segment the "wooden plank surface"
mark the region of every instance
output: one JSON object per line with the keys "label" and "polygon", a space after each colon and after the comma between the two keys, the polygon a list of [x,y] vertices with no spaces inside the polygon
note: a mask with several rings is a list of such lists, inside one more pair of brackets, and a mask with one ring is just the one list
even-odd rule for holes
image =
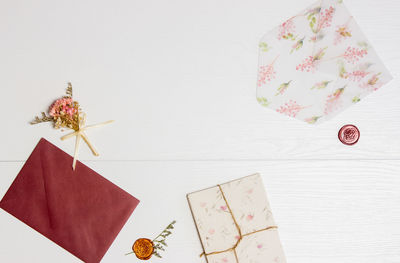
{"label": "wooden plank surface", "polygon": [[[185,195],[190,192],[258,172],[262,175],[289,262],[303,263],[316,262],[331,263],[335,262],[370,263],[398,262],[400,254],[400,229],[398,225],[400,218],[400,164],[396,161],[357,161],[304,160],[300,161],[185,161],[130,161],[88,162],[88,165],[141,200],[140,204],[104,258],[103,262],[140,262],[133,257],[125,257],[124,252],[129,251],[133,241],[140,237],[152,237],[173,219],[177,220],[176,230],[169,240],[169,246],[162,260],[152,259],[151,262],[205,262],[198,256],[202,251]],[[80,261],[8,214],[1,210],[0,215],[0,233],[7,233],[0,236],[0,262],[78,262]],[[0,163],[1,184],[0,195],[4,194],[22,165],[18,163]]]}
{"label": "wooden plank surface", "polygon": [[[72,154],[74,143],[56,140],[62,133],[48,128],[51,125],[29,126],[28,122],[37,114],[45,110],[52,100],[64,94],[67,80],[73,83],[75,96],[88,116],[88,124],[115,119],[115,124],[88,133],[101,153],[100,160],[115,160],[282,159],[399,159],[400,139],[398,135],[400,114],[400,83],[398,78],[329,122],[313,127],[302,122],[290,119],[258,105],[255,100],[258,51],[258,42],[262,35],[281,22],[313,2],[313,0],[251,1],[190,1],[176,0],[167,2],[152,0],[145,3],[119,0],[112,3],[105,1],[69,1],[57,3],[47,0],[41,0],[34,4],[27,1],[8,1],[0,5],[0,49],[2,80],[2,94],[7,100],[0,104],[0,111],[7,114],[0,133],[1,144],[0,160],[24,160],[41,136],[51,139]],[[395,78],[400,70],[400,55],[398,49],[400,22],[397,12],[400,2],[393,0],[372,1],[350,0],[347,5]],[[343,146],[335,139],[340,126],[350,122],[359,126],[362,136],[359,144],[351,149]],[[95,159],[84,146],[80,156],[84,159]]]}
{"label": "wooden plank surface", "polygon": [[[395,78],[392,82],[326,123],[314,127],[280,115],[258,105],[255,96],[258,50],[258,42],[263,34],[308,5],[315,0],[253,0],[245,1],[223,0],[218,1],[152,0],[142,1],[120,0],[57,1],[43,0],[33,1],[20,0],[15,1],[0,1],[0,50],[1,98],[0,109],[2,116],[0,135],[0,198],[4,194],[41,136],[69,153],[73,153],[73,141],[59,141],[63,133],[50,128],[48,124],[30,126],[28,122],[47,107],[52,100],[62,95],[68,81],[73,83],[75,96],[88,116],[88,124],[115,119],[114,124],[87,133],[100,152],[100,157],[93,157],[87,147],[82,147],[80,157],[85,163],[142,201],[104,258],[103,262],[140,262],[133,257],[124,256],[136,238],[153,236],[174,218],[179,221],[162,260],[155,259],[150,262],[178,263],[204,263],[199,256],[201,248],[185,197],[187,193],[257,172],[262,173],[289,263],[400,263],[400,135],[400,85],[399,18],[400,0],[346,0],[346,4],[384,62]],[[0,209],[0,263],[80,262],[74,257]],[[347,123],[356,124],[362,133],[359,143],[352,147],[343,146],[337,139],[338,128]]]}

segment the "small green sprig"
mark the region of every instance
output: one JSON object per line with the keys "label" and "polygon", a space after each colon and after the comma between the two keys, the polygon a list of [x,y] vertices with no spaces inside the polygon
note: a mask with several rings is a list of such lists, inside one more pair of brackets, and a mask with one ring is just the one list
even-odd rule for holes
{"label": "small green sprig", "polygon": [[172,229],[174,229],[174,225],[176,222],[175,220],[169,224],[157,237],[152,240],[152,241],[154,245],[154,250],[153,255],[157,257],[162,258],[162,257],[159,253],[159,251],[165,251],[165,247],[167,247],[166,238],[170,235],[172,234]]}

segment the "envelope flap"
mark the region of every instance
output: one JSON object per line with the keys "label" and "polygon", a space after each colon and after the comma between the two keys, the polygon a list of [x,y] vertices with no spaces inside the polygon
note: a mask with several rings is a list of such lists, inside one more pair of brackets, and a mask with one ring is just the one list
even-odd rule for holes
{"label": "envelope flap", "polygon": [[41,158],[41,149],[45,146],[42,138],[22,168],[19,174],[15,179],[6,193],[0,203],[0,207],[17,218],[26,223],[29,223],[33,228],[44,226],[51,229],[50,219],[44,180],[43,175],[43,170]]}
{"label": "envelope flap", "polygon": [[257,86],[257,100],[263,106],[273,109],[282,114],[297,118],[312,124],[317,123],[330,118],[342,110],[356,103],[373,91],[377,90],[392,79],[392,77],[379,58],[369,42],[342,1],[332,0],[321,0],[290,18],[264,36],[260,44],[259,67]]}

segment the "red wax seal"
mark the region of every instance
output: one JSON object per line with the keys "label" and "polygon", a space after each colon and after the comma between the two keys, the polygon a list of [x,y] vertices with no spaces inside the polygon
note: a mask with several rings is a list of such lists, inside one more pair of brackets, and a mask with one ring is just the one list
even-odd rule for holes
{"label": "red wax seal", "polygon": [[360,135],[360,133],[357,127],[353,125],[349,124],[344,126],[339,130],[338,137],[341,142],[346,145],[353,145],[357,143],[359,139]]}

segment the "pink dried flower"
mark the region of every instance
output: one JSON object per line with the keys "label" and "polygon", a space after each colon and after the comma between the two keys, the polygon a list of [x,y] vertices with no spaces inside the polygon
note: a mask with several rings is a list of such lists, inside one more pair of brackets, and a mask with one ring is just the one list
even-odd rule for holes
{"label": "pink dried flower", "polygon": [[57,117],[61,115],[63,113],[61,112],[69,114],[71,117],[73,114],[75,109],[74,107],[74,103],[72,99],[73,98],[63,98],[56,100],[51,106],[48,113],[53,117]]}

